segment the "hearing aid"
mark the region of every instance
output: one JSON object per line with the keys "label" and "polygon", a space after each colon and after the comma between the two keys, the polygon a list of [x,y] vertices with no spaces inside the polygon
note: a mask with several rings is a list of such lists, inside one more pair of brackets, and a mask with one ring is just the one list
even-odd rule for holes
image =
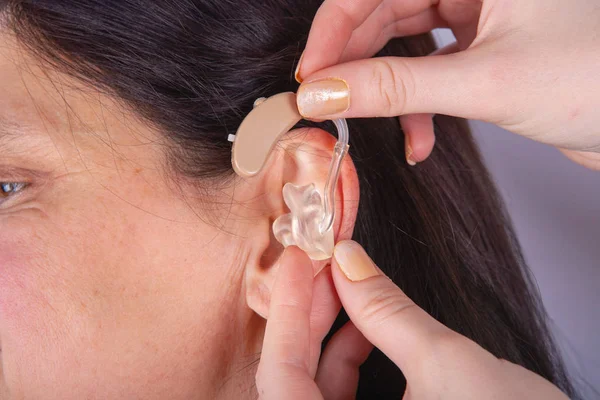
{"label": "hearing aid", "polygon": [[[305,251],[312,260],[325,260],[332,257],[334,245],[333,225],[335,218],[335,192],[343,159],[348,152],[349,146],[348,126],[344,118],[333,120],[338,132],[338,140],[334,148],[325,187],[320,192],[314,183],[302,186],[286,183],[283,188],[283,198],[290,212],[281,216],[274,221],[272,229],[275,237],[284,247],[294,245]],[[233,143],[232,152],[232,166],[237,175],[248,178],[259,174],[265,165],[271,152],[281,137],[302,119],[296,104],[296,95],[290,91],[265,98],[257,99],[251,112],[244,118],[235,135],[229,135],[228,140]]]}

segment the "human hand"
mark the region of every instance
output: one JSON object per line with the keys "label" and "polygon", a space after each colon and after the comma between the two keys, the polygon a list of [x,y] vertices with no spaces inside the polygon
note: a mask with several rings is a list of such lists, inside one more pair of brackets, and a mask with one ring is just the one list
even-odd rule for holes
{"label": "human hand", "polygon": [[[353,398],[357,385],[358,367],[364,360],[370,349],[361,334],[383,352],[401,369],[408,382],[404,399],[529,399],[560,400],[568,398],[548,381],[518,365],[498,359],[475,343],[442,325],[413,303],[393,282],[383,275],[357,243],[345,240],[336,246],[331,273],[339,297],[354,325],[347,325],[332,339],[319,364],[314,355],[320,344],[311,333],[316,320],[315,303],[312,299],[312,270],[305,265],[281,264],[273,294],[262,356],[257,375],[257,385],[261,399],[332,399]],[[314,282],[315,294],[320,284],[318,276]],[[315,374],[317,363],[320,370]]]}
{"label": "human hand", "polygon": [[358,384],[358,367],[365,361],[373,347],[351,323],[344,326],[330,340],[322,356],[320,353],[323,340],[330,329],[341,307],[333,283],[329,266],[313,278],[312,262],[302,251],[295,247],[288,247],[281,259],[271,297],[266,329],[261,357],[256,377],[256,386],[261,400],[274,400],[287,399],[291,400],[336,399],[354,398]]}
{"label": "human hand", "polygon": [[[600,169],[600,78],[600,8],[595,0],[577,0],[569,2],[557,0],[504,1],[496,0],[325,0],[315,17],[305,50],[298,66],[297,79],[306,78],[298,91],[298,106],[304,117],[314,119],[399,116],[407,138],[407,155],[410,163],[425,160],[433,148],[434,138],[431,112],[486,121],[535,140],[556,146],[575,161],[592,168]],[[392,38],[428,32],[436,27],[450,27],[458,41],[431,56],[410,58],[388,57],[369,59]]]}

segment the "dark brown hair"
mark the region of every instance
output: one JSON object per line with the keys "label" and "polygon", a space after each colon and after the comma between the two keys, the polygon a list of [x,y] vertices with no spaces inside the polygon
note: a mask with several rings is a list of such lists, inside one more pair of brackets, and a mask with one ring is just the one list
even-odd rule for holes
{"label": "dark brown hair", "polygon": [[[174,143],[173,165],[178,173],[200,181],[233,179],[227,134],[234,133],[256,98],[298,89],[292,72],[306,41],[312,20],[321,0],[0,0],[10,26],[19,40],[37,56],[102,91],[124,101]],[[450,328],[474,340],[496,356],[521,365],[553,382],[569,395],[575,395],[549,332],[544,312],[524,261],[507,215],[464,121],[439,115],[435,119],[437,143],[431,158],[412,168],[404,162],[404,137],[396,118],[350,120],[351,154],[359,175],[361,200],[354,235],[381,268],[418,304]],[[358,398],[399,398],[404,391],[403,376],[380,352],[375,351],[361,369]],[[420,56],[430,53],[435,47],[429,35],[393,40],[377,55]],[[335,326],[347,320],[342,312]]]}

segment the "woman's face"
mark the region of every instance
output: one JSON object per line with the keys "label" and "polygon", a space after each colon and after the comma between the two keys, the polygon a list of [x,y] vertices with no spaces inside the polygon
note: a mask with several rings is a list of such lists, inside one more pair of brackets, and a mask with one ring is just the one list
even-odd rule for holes
{"label": "woman's face", "polygon": [[166,167],[164,139],[120,105],[67,77],[40,66],[7,34],[0,35],[0,219],[0,399],[169,399],[214,398],[228,390],[227,385],[215,389],[210,383],[227,381],[227,377],[254,361],[246,358],[244,366],[230,363],[256,351],[252,342],[245,343],[247,353],[239,354],[229,343],[241,341],[240,325],[247,329],[251,320],[240,294],[241,265],[245,256],[244,240],[214,219],[203,222],[205,215],[219,215],[218,196],[210,201],[194,199],[194,191],[184,184],[176,185]]}

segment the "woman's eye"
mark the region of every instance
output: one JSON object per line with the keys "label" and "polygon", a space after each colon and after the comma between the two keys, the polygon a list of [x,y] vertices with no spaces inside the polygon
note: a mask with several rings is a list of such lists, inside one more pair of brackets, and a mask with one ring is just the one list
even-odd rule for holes
{"label": "woman's eye", "polygon": [[4,199],[16,194],[23,190],[27,185],[26,183],[18,182],[0,182],[0,199]]}

